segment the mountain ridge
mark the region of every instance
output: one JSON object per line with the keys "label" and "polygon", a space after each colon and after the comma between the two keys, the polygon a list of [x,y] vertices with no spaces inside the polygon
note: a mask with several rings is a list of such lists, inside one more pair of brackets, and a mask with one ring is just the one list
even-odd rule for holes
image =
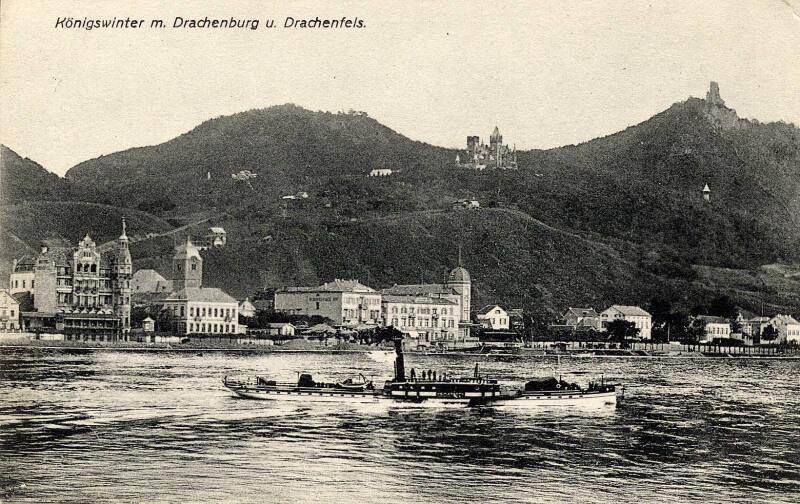
{"label": "mountain ridge", "polygon": [[[325,280],[327,275],[358,274],[343,257],[357,257],[374,281],[419,277],[438,278],[451,258],[424,250],[428,245],[450,250],[453,242],[440,240],[439,233],[470,242],[478,300],[502,300],[551,311],[570,299],[645,303],[645,297],[660,293],[649,284],[663,282],[663,293],[694,302],[708,292],[693,265],[751,270],[767,264],[800,260],[800,135],[795,125],[742,119],[717,96],[710,99],[690,98],[619,132],[571,146],[519,152],[520,171],[477,172],[452,167],[457,151],[411,140],[362,113],[314,112],[289,104],[209,119],[184,134],[156,146],[134,148],[79,163],[65,177],[70,187],[91,187],[79,199],[150,212],[177,225],[188,223],[198,214],[228,215],[217,222],[229,231],[229,247],[209,252],[210,282],[243,296],[261,287]],[[170,253],[168,240],[137,244],[141,265],[162,268]],[[616,281],[632,284],[611,286],[598,274],[574,268],[569,249],[583,250]],[[552,272],[530,265],[499,284],[485,275],[505,277],[497,262],[514,271],[515,259],[552,257]],[[371,242],[379,231],[388,243],[413,242],[407,258],[376,248]],[[509,236],[488,230],[484,238],[507,253],[499,254],[464,233],[466,229],[483,236],[482,225],[508,230]],[[461,199],[476,199],[491,209],[478,211],[453,210],[452,202]],[[395,169],[393,176],[378,179],[365,176],[376,166]],[[245,183],[230,176],[244,169],[258,175]],[[557,294],[530,297],[521,293],[532,288]],[[394,257],[398,268],[364,252]],[[704,201],[700,190],[706,182],[711,188],[711,201]],[[307,192],[309,199],[285,200],[281,196]],[[331,251],[328,263],[315,256],[317,250]],[[290,265],[274,254],[294,256]],[[559,282],[574,286],[574,292],[565,292]],[[578,277],[582,274],[594,279],[589,285]],[[557,243],[566,249],[548,252]],[[246,265],[235,256],[249,257]]]}

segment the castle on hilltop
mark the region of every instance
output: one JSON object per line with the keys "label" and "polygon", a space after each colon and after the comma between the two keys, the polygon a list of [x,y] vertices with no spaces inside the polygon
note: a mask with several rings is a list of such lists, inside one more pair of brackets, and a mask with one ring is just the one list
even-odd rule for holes
{"label": "castle on hilltop", "polygon": [[463,161],[460,153],[456,155],[455,162],[456,167],[481,170],[488,169],[517,169],[517,162],[516,147],[511,148],[502,143],[503,138],[496,126],[490,137],[490,143],[487,145],[481,142],[479,136],[467,136],[467,148],[464,154]]}

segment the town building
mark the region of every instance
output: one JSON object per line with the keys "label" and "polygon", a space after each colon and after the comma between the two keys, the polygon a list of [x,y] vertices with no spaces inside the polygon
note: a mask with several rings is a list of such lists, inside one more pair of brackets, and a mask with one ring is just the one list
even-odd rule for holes
{"label": "town building", "polygon": [[224,247],[227,242],[227,237],[225,229],[221,227],[210,227],[207,234],[205,236],[205,240],[207,247],[216,248]]}
{"label": "town building", "polygon": [[470,337],[471,297],[471,278],[469,273],[465,268],[458,266],[449,272],[444,283],[440,284],[414,284],[396,285],[382,290],[383,295],[400,296],[411,296],[447,299],[457,304],[459,315],[459,340],[463,342]]}
{"label": "town building", "polygon": [[[169,332],[180,334],[241,334],[245,332],[246,327],[238,323],[238,302],[219,288],[187,287],[171,294],[163,300],[163,308],[168,316],[170,327]],[[161,327],[162,331],[167,328]]]}
{"label": "town building", "polygon": [[774,343],[800,342],[800,322],[790,315],[786,314],[778,314],[771,318],[768,324],[774,328],[778,336]]}
{"label": "town building", "polygon": [[478,136],[467,136],[467,150],[456,155],[455,164],[457,167],[481,170],[488,169],[517,169],[517,156],[516,149],[503,144],[503,138],[496,126],[490,137],[490,141],[488,145],[482,143]]}
{"label": "town building", "polygon": [[135,272],[132,277],[132,294],[168,293],[172,291],[172,281],[166,279],[154,269],[140,269]]}
{"label": "town building", "polygon": [[250,318],[256,316],[256,308],[254,304],[250,302],[249,298],[247,298],[239,304],[239,316]]}
{"label": "town building", "polygon": [[155,330],[155,320],[148,316],[142,322],[142,328],[143,332],[148,333],[153,333]]}
{"label": "town building", "polygon": [[700,344],[710,342],[716,339],[726,339],[731,338],[731,325],[728,319],[722,317],[705,315],[697,315],[692,322],[693,325],[702,324],[704,329],[702,334],[699,339]]}
{"label": "town building", "polygon": [[20,292],[33,292],[35,280],[35,270],[36,256],[25,256],[21,258],[13,260],[9,284],[9,294],[13,295]]}
{"label": "town building", "polygon": [[602,324],[600,316],[594,308],[588,307],[569,307],[561,316],[564,325],[577,329],[594,329],[598,331],[602,329]]}
{"label": "town building", "polygon": [[267,335],[273,337],[277,337],[290,338],[296,336],[296,328],[293,324],[286,322],[276,322],[272,323],[267,323]]}
{"label": "town building", "polygon": [[369,177],[382,177],[391,176],[393,172],[391,169],[384,168],[381,168],[377,169],[370,170]]}
{"label": "town building", "polygon": [[460,306],[458,302],[447,297],[383,294],[382,302],[383,325],[393,327],[403,332],[414,344],[426,346],[436,342],[452,342],[457,341],[459,336]]}
{"label": "town building", "polygon": [[[127,340],[130,330],[132,263],[124,218],[122,232],[115,245],[101,252],[88,234],[73,248],[68,243],[45,241],[33,267],[33,279],[30,284],[33,306],[33,310],[22,312],[22,321],[25,329],[35,332],[61,332],[69,339],[98,340],[104,341],[120,339]],[[29,277],[29,271],[15,272],[11,274],[15,281]],[[23,273],[19,277],[14,273]]]}
{"label": "town building", "polygon": [[639,337],[643,339],[651,339],[652,318],[650,314],[641,308],[636,306],[617,305],[613,305],[600,313],[600,319],[603,328],[607,328],[608,324],[615,320],[623,320],[634,323],[635,327],[639,330]]}
{"label": "town building", "polygon": [[524,310],[521,308],[514,308],[508,310],[510,329],[511,330],[521,334],[524,332],[525,328]]}
{"label": "town building", "polygon": [[487,329],[498,330],[507,330],[510,328],[508,312],[498,305],[488,305],[485,306],[477,312],[476,317],[481,326]]}
{"label": "town building", "polygon": [[760,343],[760,337],[763,331],[770,322],[770,317],[765,317],[763,316],[746,319],[740,315],[736,318],[741,328],[742,338],[746,344],[756,344]]}
{"label": "town building", "polygon": [[20,303],[6,290],[0,290],[0,331],[6,332],[9,331],[16,331],[20,330]]}
{"label": "town building", "polygon": [[335,279],[334,281],[311,287],[288,287],[275,291],[274,306],[275,311],[293,315],[320,316],[328,319],[338,326],[353,326],[361,324],[371,324],[378,325],[381,321],[381,293],[354,280]]}

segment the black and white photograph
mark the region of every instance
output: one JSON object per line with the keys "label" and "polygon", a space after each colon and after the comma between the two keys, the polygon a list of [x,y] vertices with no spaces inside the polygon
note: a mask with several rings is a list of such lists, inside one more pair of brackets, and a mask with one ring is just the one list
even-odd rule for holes
{"label": "black and white photograph", "polygon": [[442,1],[2,0],[0,4],[0,503],[225,503],[304,504],[521,503],[568,504],[797,503],[800,490],[800,0],[546,0]]}

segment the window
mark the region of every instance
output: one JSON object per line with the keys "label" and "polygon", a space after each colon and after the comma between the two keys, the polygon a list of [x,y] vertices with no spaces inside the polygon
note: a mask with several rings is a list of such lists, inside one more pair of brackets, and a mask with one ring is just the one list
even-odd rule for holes
{"label": "window", "polygon": [[395,306],[396,307],[392,307],[391,313],[392,313],[396,314],[398,311],[397,307]]}
{"label": "window", "polygon": [[22,283],[22,287],[23,289],[26,288],[26,280],[23,280]]}
{"label": "window", "polygon": [[31,287],[33,290],[34,286],[35,280],[32,279],[31,282]]}
{"label": "window", "polygon": [[316,304],[316,310],[319,310],[320,308],[320,303],[318,302],[314,303]]}
{"label": "window", "polygon": [[216,317],[218,317],[218,309],[216,308],[214,308],[213,312],[213,316]]}
{"label": "window", "polygon": [[191,270],[194,271],[197,269],[197,266],[194,262],[191,266]]}
{"label": "window", "polygon": [[96,264],[92,264],[91,267],[91,272],[95,272],[97,271],[97,267]]}

